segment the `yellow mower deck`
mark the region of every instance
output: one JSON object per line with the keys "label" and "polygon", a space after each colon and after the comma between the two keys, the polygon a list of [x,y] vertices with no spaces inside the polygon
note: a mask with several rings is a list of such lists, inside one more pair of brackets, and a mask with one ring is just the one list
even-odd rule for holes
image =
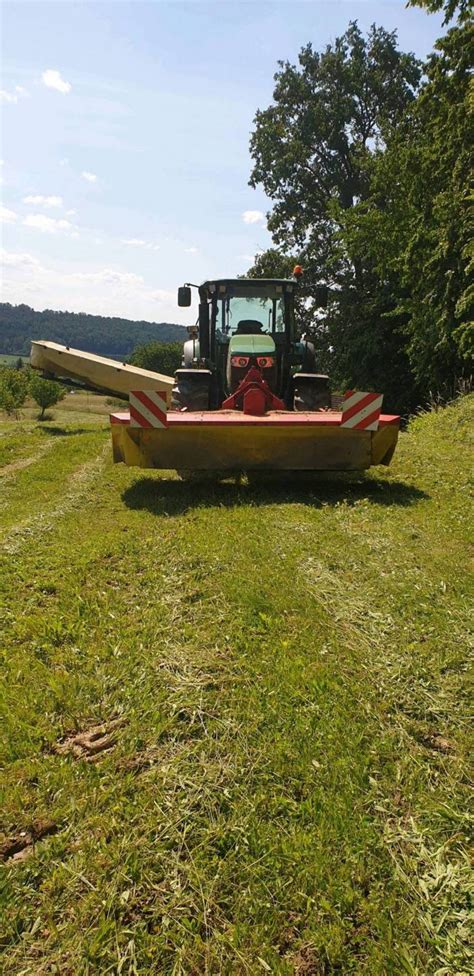
{"label": "yellow mower deck", "polygon": [[144,468],[232,471],[279,470],[355,471],[367,469],[372,465],[389,464],[397,443],[400,417],[381,414],[378,430],[374,431],[341,428],[341,414],[337,412],[303,413],[275,411],[258,417],[248,416],[239,411],[222,411],[191,413],[168,412],[166,429],[131,427],[128,413],[111,414],[111,423],[114,461]]}
{"label": "yellow mower deck", "polygon": [[32,341],[30,359],[32,367],[59,378],[71,378],[87,384],[95,389],[104,391],[126,398],[133,390],[153,390],[158,386],[164,391],[169,402],[175,379],[171,377],[79,350],[70,348],[53,342],[40,340]]}

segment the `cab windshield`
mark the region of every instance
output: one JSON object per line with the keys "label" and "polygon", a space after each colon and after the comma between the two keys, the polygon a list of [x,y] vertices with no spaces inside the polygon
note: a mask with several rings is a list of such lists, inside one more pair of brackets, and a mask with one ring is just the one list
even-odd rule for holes
{"label": "cab windshield", "polygon": [[218,296],[214,304],[215,328],[226,335],[243,334],[263,334],[282,333],[285,329],[285,305],[283,292],[280,286],[267,289],[263,296],[262,289],[240,288],[236,286],[227,290],[225,297]]}

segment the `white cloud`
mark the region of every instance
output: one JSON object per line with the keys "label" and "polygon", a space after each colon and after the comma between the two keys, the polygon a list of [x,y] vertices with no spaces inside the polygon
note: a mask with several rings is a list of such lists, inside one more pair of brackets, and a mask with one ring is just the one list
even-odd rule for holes
{"label": "white cloud", "polygon": [[237,255],[237,260],[246,262],[250,264],[254,263],[254,256],[247,254],[239,254],[241,255]]}
{"label": "white cloud", "polygon": [[17,214],[13,211],[5,207],[0,206],[0,221],[3,223],[14,223],[17,219]]}
{"label": "white cloud", "polygon": [[263,212],[258,210],[245,210],[242,215],[242,219],[245,224],[253,224],[265,221],[265,216]]}
{"label": "white cloud", "polygon": [[185,248],[185,253],[192,254],[197,254],[198,252],[198,248],[191,246],[193,247]]}
{"label": "white cloud", "polygon": [[33,256],[27,253],[15,253],[0,249],[0,260],[2,284],[2,300],[9,301],[13,304],[25,302],[41,304],[46,273],[40,262]]}
{"label": "white cloud", "polygon": [[70,209],[66,211],[66,216],[75,216],[77,213],[78,212],[74,209]]}
{"label": "white cloud", "polygon": [[42,74],[42,80],[45,86],[66,95],[71,91],[71,84],[63,79],[59,71],[52,69],[47,69]]}
{"label": "white cloud", "polygon": [[144,281],[143,277],[133,273],[117,271],[110,269],[104,269],[98,272],[75,272],[68,277],[84,282],[85,281],[92,283],[103,283],[108,285],[119,286],[141,285]]}
{"label": "white cloud", "polygon": [[34,268],[38,269],[42,266],[39,261],[31,255],[26,253],[11,252],[1,249],[0,254],[2,264],[6,267],[17,268]]}
{"label": "white cloud", "polygon": [[177,308],[175,292],[150,287],[141,275],[115,268],[103,267],[66,272],[51,265],[45,266],[31,254],[5,252],[3,254],[3,278],[2,299],[15,304],[26,302],[36,308],[67,309],[86,313],[125,317],[136,320],[179,322],[189,323],[190,317],[189,310]]}
{"label": "white cloud", "polygon": [[82,175],[83,179],[91,183],[95,183],[97,179],[97,175],[89,171],[82,171],[81,175]]}
{"label": "white cloud", "polygon": [[136,246],[138,247],[145,246],[146,242],[144,240],[136,238],[133,238],[129,239],[122,239],[120,243],[131,246]]}
{"label": "white cloud", "polygon": [[121,243],[127,246],[139,247],[147,249],[156,251],[160,249],[158,245],[151,242],[148,242],[142,239],[136,238],[132,238],[130,239],[121,239]]}
{"label": "white cloud", "polygon": [[64,219],[55,219],[42,214],[34,214],[26,216],[23,222],[24,225],[47,233],[68,232],[73,230],[73,225],[68,221]]}
{"label": "white cloud", "polygon": [[8,91],[4,89],[0,89],[0,101],[7,103],[17,103],[20,98],[29,96],[29,92],[22,86],[16,85],[13,91]]}
{"label": "white cloud", "polygon": [[40,195],[29,195],[23,198],[23,202],[29,204],[43,206],[47,208],[58,208],[63,206],[63,200],[61,196],[53,195],[48,196]]}

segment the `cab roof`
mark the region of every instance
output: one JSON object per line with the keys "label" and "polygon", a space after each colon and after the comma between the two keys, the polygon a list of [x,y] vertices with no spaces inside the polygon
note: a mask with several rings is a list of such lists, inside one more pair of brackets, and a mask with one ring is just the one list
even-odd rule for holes
{"label": "cab roof", "polygon": [[258,285],[296,285],[296,280],[292,278],[288,279],[278,278],[272,278],[268,279],[260,278],[244,278],[240,277],[236,278],[214,279],[203,282],[200,287],[202,288],[206,288],[211,285],[221,285],[240,286],[248,284],[253,286]]}

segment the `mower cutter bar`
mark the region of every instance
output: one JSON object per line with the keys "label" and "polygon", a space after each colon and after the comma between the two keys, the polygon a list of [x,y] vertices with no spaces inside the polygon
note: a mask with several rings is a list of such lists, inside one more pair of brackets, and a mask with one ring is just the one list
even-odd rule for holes
{"label": "mower cutter bar", "polygon": [[[340,427],[343,413],[334,411],[308,412],[273,411],[262,415],[254,416],[231,410],[219,410],[217,411],[187,412],[168,412],[167,417],[168,426],[173,427],[209,425],[226,426],[323,426]],[[121,424],[126,426],[130,424],[130,412],[122,412],[109,415],[112,424]],[[379,420],[379,426],[399,426],[400,420],[399,415],[387,415],[381,414]]]}
{"label": "mower cutter bar", "polygon": [[231,410],[198,412],[167,412],[167,429],[131,427],[129,413],[116,413],[111,415],[114,461],[147,468],[221,471],[284,470],[363,470],[375,464],[389,464],[397,442],[400,417],[381,414],[377,431],[341,427],[342,412],[304,412],[276,411],[254,416]]}

